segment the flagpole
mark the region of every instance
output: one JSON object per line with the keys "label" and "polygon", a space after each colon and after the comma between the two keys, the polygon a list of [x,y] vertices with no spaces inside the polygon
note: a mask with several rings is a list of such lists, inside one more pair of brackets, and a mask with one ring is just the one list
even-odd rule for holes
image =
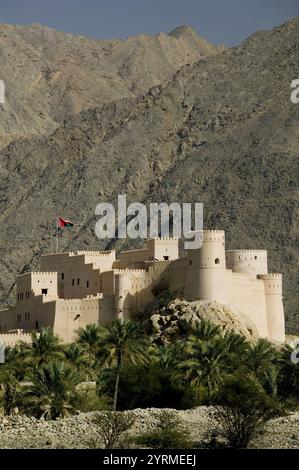
{"label": "flagpole", "polygon": [[57,223],[56,238],[56,252],[59,253],[59,219],[57,216]]}

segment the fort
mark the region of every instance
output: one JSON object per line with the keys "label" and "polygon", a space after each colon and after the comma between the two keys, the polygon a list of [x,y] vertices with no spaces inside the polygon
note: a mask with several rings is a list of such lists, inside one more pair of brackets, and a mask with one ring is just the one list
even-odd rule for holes
{"label": "fort", "polygon": [[170,237],[148,238],[146,248],[120,252],[117,256],[115,251],[80,251],[42,255],[40,262],[40,271],[26,273],[18,276],[16,286],[16,305],[0,311],[0,342],[11,345],[18,339],[28,340],[28,334],[33,331],[39,331],[44,327],[50,327],[66,342],[71,342],[75,337],[76,330],[91,323],[104,324],[114,319],[128,319],[139,309],[153,299],[156,286],[162,281],[166,282],[169,290],[174,293],[178,292],[188,301],[200,300],[213,301],[232,306],[250,319],[256,327],[259,337],[282,343],[285,339],[285,325],[282,295],[282,274],[268,273],[267,254],[266,250],[225,250],[225,233],[221,230],[203,230],[202,235],[202,246],[198,249],[185,250],[180,256],[179,239]]}

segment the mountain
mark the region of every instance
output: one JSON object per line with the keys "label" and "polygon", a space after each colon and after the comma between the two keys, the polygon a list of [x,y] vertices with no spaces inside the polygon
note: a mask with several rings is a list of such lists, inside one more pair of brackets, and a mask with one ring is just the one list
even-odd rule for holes
{"label": "mountain", "polygon": [[[0,152],[0,207],[1,221],[0,244],[1,266],[0,277],[2,302],[8,301],[14,287],[15,276],[37,265],[40,255],[56,249],[51,229],[58,214],[75,222],[74,230],[59,241],[61,250],[90,249],[116,246],[113,241],[97,240],[94,235],[95,207],[101,201],[116,201],[117,195],[126,193],[129,201],[150,202],[169,201],[204,202],[205,227],[226,230],[228,248],[259,248],[268,250],[270,269],[284,274],[284,290],[287,325],[290,331],[299,331],[298,296],[298,251],[296,247],[298,235],[298,206],[299,106],[290,102],[290,82],[299,75],[299,17],[271,31],[256,33],[239,46],[199,60],[192,64],[184,66],[162,84],[153,86],[143,95],[129,96],[85,109],[75,115],[69,116],[50,135],[14,140]],[[178,28],[169,37],[180,37],[185,28]]]}
{"label": "mountain", "polygon": [[211,45],[200,37],[190,27],[182,26],[168,35],[162,33],[155,36],[141,35],[122,40],[96,40],[64,33],[36,24],[28,26],[16,26],[0,24],[0,77],[6,84],[7,103],[2,113],[0,107],[0,148],[6,145],[15,138],[49,134],[67,118],[89,107],[100,106],[108,102],[125,97],[132,97],[146,92],[150,86],[158,84],[171,77],[182,65],[193,63],[202,57],[215,54],[224,48]]}

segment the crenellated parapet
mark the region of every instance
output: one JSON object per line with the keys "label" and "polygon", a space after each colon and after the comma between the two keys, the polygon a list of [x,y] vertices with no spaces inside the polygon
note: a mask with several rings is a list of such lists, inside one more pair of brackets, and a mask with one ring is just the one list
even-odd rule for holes
{"label": "crenellated parapet", "polygon": [[266,273],[268,272],[267,255],[267,250],[252,250],[254,249],[247,250],[239,249],[237,250],[227,250],[225,254],[226,258],[226,267],[234,272],[239,273],[243,273],[255,278],[260,272]]}

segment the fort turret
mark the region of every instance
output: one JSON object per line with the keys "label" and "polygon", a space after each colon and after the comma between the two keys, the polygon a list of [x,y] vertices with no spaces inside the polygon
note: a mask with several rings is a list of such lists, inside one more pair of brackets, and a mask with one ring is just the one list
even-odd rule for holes
{"label": "fort turret", "polygon": [[256,278],[263,280],[264,284],[266,304],[266,311],[269,335],[270,339],[275,341],[284,342],[285,340],[285,324],[283,303],[282,296],[282,274],[259,274]]}
{"label": "fort turret", "polygon": [[234,272],[239,273],[243,273],[247,275],[252,278],[256,278],[259,273],[268,273],[267,258],[267,250],[226,250],[226,267]]}
{"label": "fort turret", "polygon": [[221,230],[204,230],[202,233],[202,244],[201,248],[188,250],[187,255],[187,271],[185,287],[185,294],[187,299],[192,300],[198,299],[209,300],[216,300],[222,303],[227,303],[227,297],[226,265],[225,252],[225,232]]}
{"label": "fort turret", "polygon": [[130,300],[131,284],[131,280],[128,271],[127,273],[125,269],[124,272],[115,274],[115,317],[119,319],[125,319],[129,318],[130,314]]}

